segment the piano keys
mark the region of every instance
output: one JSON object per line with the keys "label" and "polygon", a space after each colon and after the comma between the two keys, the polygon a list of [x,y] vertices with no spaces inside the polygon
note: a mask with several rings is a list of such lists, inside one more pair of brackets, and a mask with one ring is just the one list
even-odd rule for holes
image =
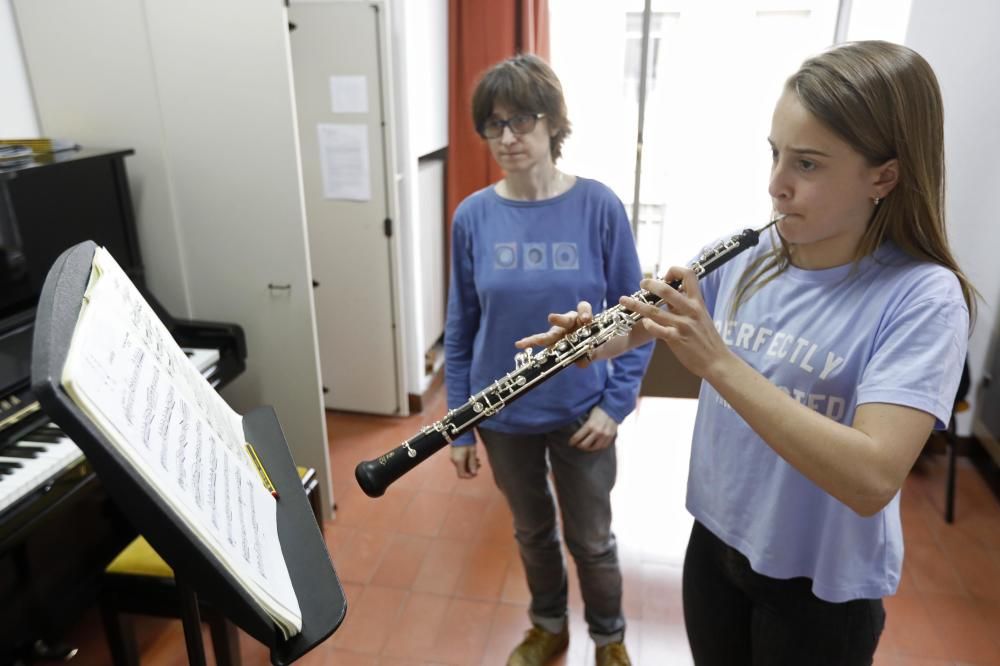
{"label": "piano keys", "polygon": [[[47,422],[17,439],[0,446],[0,524],[4,523],[4,514],[7,508],[17,504],[21,500],[37,492],[45,493],[50,491],[54,478],[85,461],[83,453],[54,423]],[[185,352],[196,367],[216,386],[222,381],[215,374],[220,358],[219,349],[185,348]],[[24,400],[15,395],[3,401],[13,407],[24,404]]]}

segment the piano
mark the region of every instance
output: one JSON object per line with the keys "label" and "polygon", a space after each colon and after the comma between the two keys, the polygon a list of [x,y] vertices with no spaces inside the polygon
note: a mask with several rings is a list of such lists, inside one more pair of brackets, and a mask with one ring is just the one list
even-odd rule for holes
{"label": "piano", "polygon": [[34,310],[47,270],[62,251],[88,238],[108,248],[143,293],[191,360],[213,386],[221,388],[245,370],[246,346],[242,330],[237,324],[176,319],[146,289],[124,162],[133,151],[74,150],[38,158],[33,163],[0,171],[0,600],[0,664],[29,663],[39,658],[72,656],[72,647],[63,645],[60,638],[98,599],[100,575],[112,558],[138,534],[108,496],[79,448],[45,415],[29,390]]}

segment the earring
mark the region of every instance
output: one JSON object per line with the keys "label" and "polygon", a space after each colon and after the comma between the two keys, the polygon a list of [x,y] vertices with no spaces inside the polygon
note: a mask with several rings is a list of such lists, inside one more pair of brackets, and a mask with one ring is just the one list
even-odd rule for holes
{"label": "earring", "polygon": [[876,197],[873,197],[874,206],[878,208],[878,206],[882,200],[882,198],[878,196],[874,196]]}

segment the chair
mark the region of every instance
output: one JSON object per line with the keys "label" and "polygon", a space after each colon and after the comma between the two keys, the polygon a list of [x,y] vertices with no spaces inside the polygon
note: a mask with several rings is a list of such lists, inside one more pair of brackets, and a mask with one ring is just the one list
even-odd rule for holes
{"label": "chair", "polygon": [[954,506],[956,475],[956,461],[959,439],[956,433],[955,415],[969,410],[969,405],[965,398],[967,396],[970,384],[970,374],[968,362],[966,359],[947,429],[944,432],[944,437],[947,447],[948,462],[945,513],[945,519],[948,524],[954,523]]}
{"label": "chair", "polygon": [[[144,537],[138,536],[106,567],[102,580],[100,606],[107,642],[115,666],[138,666],[139,656],[131,614],[178,618],[181,612],[181,601],[175,584],[173,571],[148,543]],[[241,666],[239,639],[235,626],[222,614],[214,610],[209,602],[199,599],[198,607],[202,618],[209,626],[217,666]],[[311,507],[321,530],[323,525],[318,481],[314,469],[299,467],[298,472]]]}

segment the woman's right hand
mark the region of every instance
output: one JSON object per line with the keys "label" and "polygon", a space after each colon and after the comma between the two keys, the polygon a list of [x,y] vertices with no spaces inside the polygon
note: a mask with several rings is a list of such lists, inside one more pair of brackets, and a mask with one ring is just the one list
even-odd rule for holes
{"label": "woman's right hand", "polygon": [[477,449],[477,445],[474,443],[470,445],[454,446],[450,446],[451,461],[455,467],[458,478],[472,478],[476,476],[480,467]]}
{"label": "woman's right hand", "polygon": [[562,339],[565,335],[582,326],[591,323],[593,317],[591,305],[586,300],[578,303],[577,310],[564,313],[552,313],[548,315],[548,322],[553,325],[548,331],[531,335],[520,339],[515,342],[515,347],[522,349],[536,346],[547,347]]}

